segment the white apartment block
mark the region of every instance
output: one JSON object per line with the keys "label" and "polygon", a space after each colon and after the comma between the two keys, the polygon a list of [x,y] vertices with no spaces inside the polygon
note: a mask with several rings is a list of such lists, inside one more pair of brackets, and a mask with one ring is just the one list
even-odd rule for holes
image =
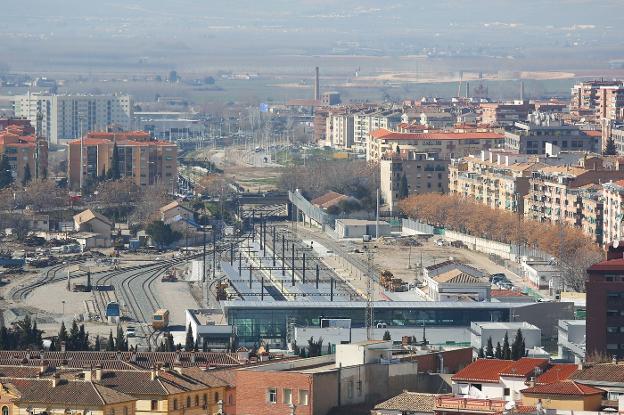
{"label": "white apartment block", "polygon": [[371,132],[382,128],[392,130],[401,123],[403,113],[401,109],[396,109],[378,110],[375,109],[371,110],[366,110],[353,114],[354,126],[354,149],[362,153],[366,153],[367,143]]}
{"label": "white apartment block", "polygon": [[353,145],[354,129],[354,123],[353,114],[333,114],[328,116],[326,120],[326,145],[333,148],[346,150],[347,149],[351,149]]}
{"label": "white apartment block", "polygon": [[[15,116],[29,119],[39,135],[47,138],[48,142],[52,144],[60,144],[65,140],[75,139],[91,131],[106,131],[110,126],[126,131],[131,130],[132,114],[132,98],[128,95],[61,95],[30,93],[15,97],[14,106]],[[41,114],[41,123],[38,122],[38,114]]]}
{"label": "white apartment block", "polygon": [[622,225],[624,214],[624,180],[613,182],[603,184],[603,243],[606,244],[616,241],[621,241],[624,235]]}

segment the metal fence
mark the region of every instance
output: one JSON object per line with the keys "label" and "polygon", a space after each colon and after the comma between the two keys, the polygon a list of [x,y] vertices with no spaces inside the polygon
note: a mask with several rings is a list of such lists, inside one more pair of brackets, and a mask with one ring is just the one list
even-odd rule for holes
{"label": "metal fence", "polygon": [[327,224],[333,229],[335,225],[335,216],[327,213],[320,208],[312,204],[302,195],[297,191],[293,192],[289,191],[289,200],[302,214],[318,223],[323,229]]}
{"label": "metal fence", "polygon": [[413,233],[428,234],[434,234],[434,227],[430,225],[416,221],[412,219],[406,218],[408,219],[402,219],[402,223],[403,231],[408,230],[415,232]]}

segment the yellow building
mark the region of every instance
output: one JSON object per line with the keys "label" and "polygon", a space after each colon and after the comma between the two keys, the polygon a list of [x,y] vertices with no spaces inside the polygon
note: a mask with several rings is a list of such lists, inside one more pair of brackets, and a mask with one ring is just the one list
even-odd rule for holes
{"label": "yellow building", "polygon": [[7,391],[8,399],[13,405],[4,404],[7,397],[3,392],[1,410],[3,415],[13,415],[54,414],[65,415],[69,414],[108,415],[135,415],[136,398],[104,386],[96,382],[85,380],[74,380],[62,379],[57,375],[51,378],[2,378],[2,389]]}
{"label": "yellow building", "polygon": [[541,407],[545,409],[580,411],[596,411],[600,410],[604,391],[600,389],[585,385],[568,380],[553,383],[534,386],[520,391],[522,395],[522,401],[523,405]]}

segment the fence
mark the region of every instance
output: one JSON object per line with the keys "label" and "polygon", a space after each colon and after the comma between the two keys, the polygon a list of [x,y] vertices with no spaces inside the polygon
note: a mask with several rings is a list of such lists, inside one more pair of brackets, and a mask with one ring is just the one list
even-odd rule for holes
{"label": "fence", "polygon": [[335,217],[327,213],[320,208],[311,204],[306,198],[297,191],[293,192],[289,191],[289,200],[304,216],[316,222],[324,229],[326,224],[333,228],[334,227]]}
{"label": "fence", "polygon": [[402,222],[403,232],[413,234],[427,234],[429,235],[434,234],[434,227],[430,225],[413,220],[414,219],[403,219]]}

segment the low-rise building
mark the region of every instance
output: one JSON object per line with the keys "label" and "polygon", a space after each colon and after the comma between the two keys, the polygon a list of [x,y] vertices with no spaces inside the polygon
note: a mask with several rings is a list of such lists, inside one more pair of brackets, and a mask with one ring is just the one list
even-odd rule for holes
{"label": "low-rise building", "polygon": [[445,112],[438,111],[434,112],[422,112],[420,115],[420,124],[428,127],[432,129],[443,129],[452,127],[456,123],[456,119],[451,113]]}
{"label": "low-rise building", "polygon": [[97,239],[101,239],[101,243],[96,243],[96,246],[111,246],[112,230],[114,226],[113,222],[101,214],[90,209],[84,211],[79,213],[74,216],[74,229],[78,232],[95,234]]}
{"label": "low-rise building", "polygon": [[491,285],[487,279],[478,277],[462,271],[459,269],[452,270],[438,274],[433,277],[423,277],[426,285],[422,290],[433,301],[489,301]]}
{"label": "low-rise building", "polygon": [[339,239],[360,238],[364,237],[364,235],[368,235],[372,237],[388,236],[391,232],[391,226],[388,222],[371,220],[355,219],[335,219],[335,228],[336,234]]}
{"label": "low-rise building", "polygon": [[523,404],[535,406],[540,408],[540,410],[573,411],[599,411],[602,407],[602,399],[604,394],[603,390],[569,380],[565,380],[544,385],[537,385],[520,390]]}
{"label": "low-rise building", "polygon": [[519,329],[520,330],[527,350],[541,347],[541,330],[537,327],[531,324],[524,322],[473,322],[470,327],[471,337],[471,345],[476,353],[481,348],[485,349],[490,338],[494,346],[498,343],[503,344],[505,335],[507,335],[510,343],[512,343]]}
{"label": "low-rise building", "polygon": [[428,415],[433,414],[435,408],[436,398],[440,395],[434,394],[421,393],[405,391],[404,392],[376,405],[371,412],[372,415],[402,415],[406,414],[415,415]]}
{"label": "low-rise building", "polygon": [[380,173],[380,191],[384,202],[391,210],[395,209],[398,201],[411,195],[431,192],[444,193],[448,192],[448,176],[450,160],[443,160],[432,157],[425,153],[418,153],[407,150],[403,150],[398,153],[383,156],[379,163]]}
{"label": "low-rise building", "polygon": [[35,135],[26,120],[6,120],[7,125],[0,133],[0,156],[6,157],[9,163],[12,176],[15,182],[19,184],[23,183],[26,176],[29,175],[31,179],[46,177],[48,165],[48,141]]}
{"label": "low-rise building", "polygon": [[586,353],[586,320],[560,320],[558,324],[558,354],[560,358],[577,364],[585,361]]}
{"label": "low-rise building", "polygon": [[525,276],[532,287],[538,289],[547,289],[560,290],[562,282],[562,273],[560,268],[556,264],[551,261],[537,260],[528,260],[520,262],[524,271]]}
{"label": "low-rise building", "polygon": [[167,224],[178,221],[182,219],[189,220],[194,220],[194,211],[183,205],[177,201],[173,201],[159,209],[160,216],[160,220]]}
{"label": "low-rise building", "polygon": [[530,112],[534,110],[535,106],[527,101],[520,101],[512,103],[480,103],[481,115],[481,123],[486,125],[495,126],[508,126],[512,125],[516,122],[526,120]]}
{"label": "low-rise building", "polygon": [[550,360],[539,358],[528,358],[524,357],[516,361],[495,359],[479,359],[458,372],[452,376],[452,387],[454,395],[460,397],[468,397],[484,399],[502,399],[508,401],[521,401],[521,390],[526,388],[525,382],[548,369]]}

